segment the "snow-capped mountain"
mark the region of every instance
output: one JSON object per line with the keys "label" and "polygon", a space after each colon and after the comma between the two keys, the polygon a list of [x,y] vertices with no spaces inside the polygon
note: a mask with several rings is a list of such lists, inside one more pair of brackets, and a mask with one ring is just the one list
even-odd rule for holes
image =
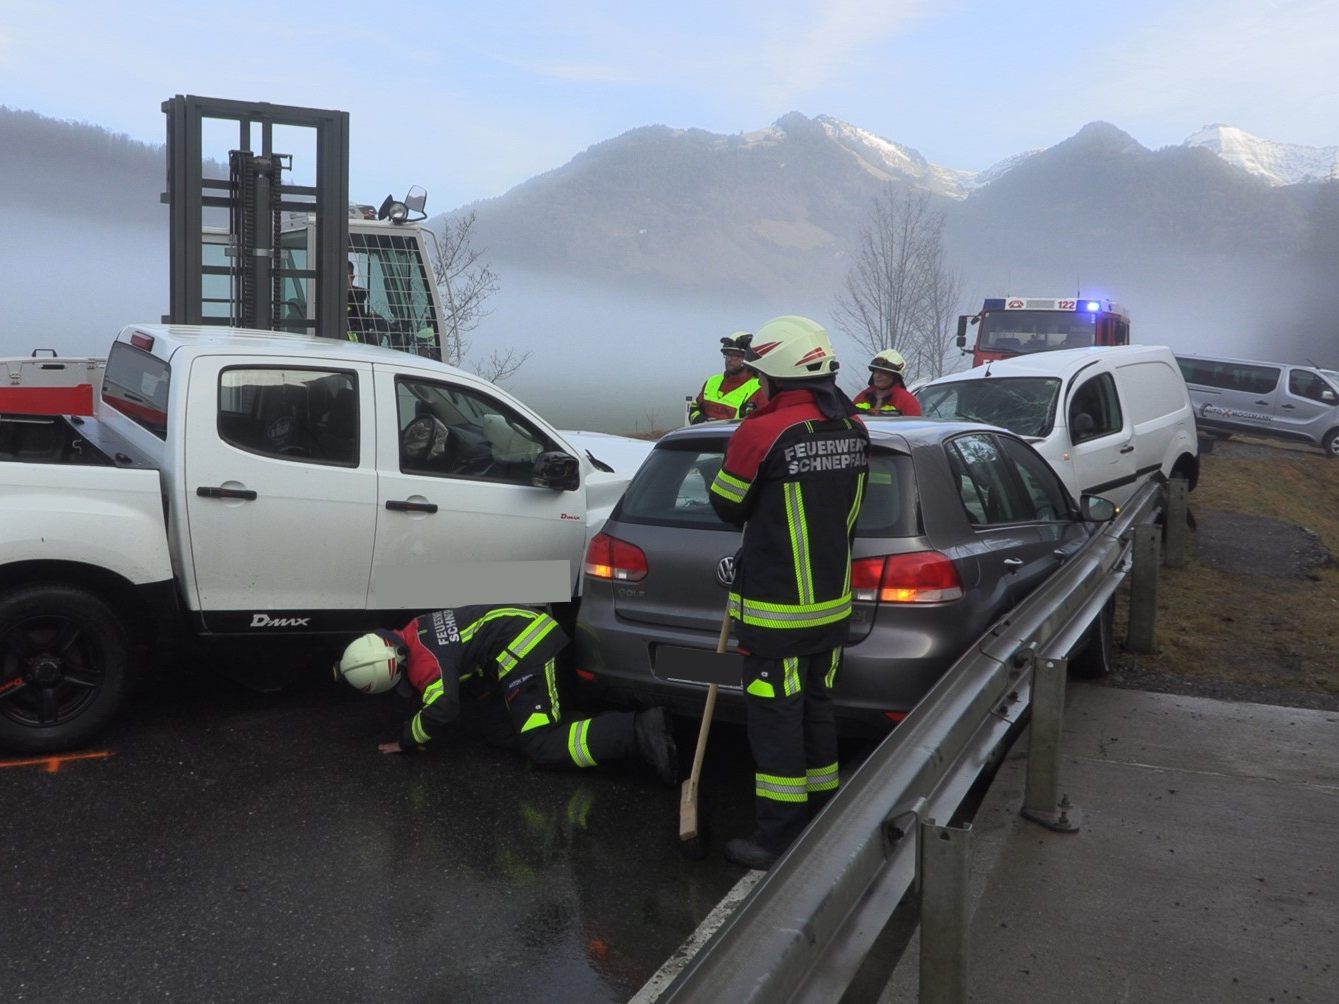
{"label": "snow-capped mountain", "polygon": [[1339,146],[1315,147],[1282,143],[1260,138],[1230,125],[1214,124],[1205,127],[1186,139],[1182,145],[1188,147],[1204,147],[1228,162],[1268,181],[1271,185],[1280,186],[1339,178]]}
{"label": "snow-capped mountain", "polygon": [[974,172],[943,167],[931,163],[916,150],[888,140],[869,131],[828,115],[818,115],[814,120],[833,141],[852,155],[861,168],[880,180],[912,181],[919,187],[934,194],[955,198],[964,198],[968,188],[973,187]]}

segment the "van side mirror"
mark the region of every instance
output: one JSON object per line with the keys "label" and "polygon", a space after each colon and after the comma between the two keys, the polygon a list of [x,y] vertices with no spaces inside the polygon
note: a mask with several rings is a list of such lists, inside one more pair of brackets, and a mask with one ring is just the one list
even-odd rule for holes
{"label": "van side mirror", "polygon": [[532,485],[539,487],[563,491],[574,491],[580,487],[580,461],[575,457],[560,451],[542,453],[535,461],[532,470]]}
{"label": "van side mirror", "polygon": [[1080,505],[1082,517],[1087,522],[1107,522],[1114,518],[1116,511],[1115,505],[1108,499],[1095,495],[1083,494]]}
{"label": "van side mirror", "polygon": [[965,350],[966,344],[966,332],[968,321],[968,315],[960,315],[958,319],[956,339],[956,345],[961,349]]}
{"label": "van side mirror", "polygon": [[1330,404],[1335,404],[1337,399],[1334,392],[1328,389],[1324,389],[1321,393],[1321,398],[1322,402]]}

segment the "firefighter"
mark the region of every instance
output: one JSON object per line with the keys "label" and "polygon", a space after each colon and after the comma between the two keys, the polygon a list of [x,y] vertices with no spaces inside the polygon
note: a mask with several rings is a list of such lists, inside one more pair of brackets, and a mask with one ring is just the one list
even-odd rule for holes
{"label": "firefighter", "polygon": [[923,414],[919,401],[905,388],[904,377],[906,362],[903,356],[895,349],[885,349],[874,356],[869,365],[870,376],[868,386],[854,398],[856,408],[874,415],[898,415],[919,416]]}
{"label": "firefighter", "polygon": [[590,718],[567,718],[561,714],[554,661],[569,641],[555,620],[545,613],[521,607],[464,606],[420,615],[399,631],[381,630],[365,634],[348,645],[335,671],[357,689],[370,694],[396,689],[405,696],[418,696],[419,704],[397,740],[379,744],[382,753],[412,753],[426,750],[460,715],[463,708],[479,722],[484,739],[493,745],[518,750],[541,767],[590,767],[636,756],[650,764],[666,785],[678,782],[677,755],[668,716],[662,707],[640,712],[605,712]]}
{"label": "firefighter", "polygon": [[742,660],[748,736],[755,765],[756,829],[752,837],[730,840],[724,849],[727,859],[751,868],[768,868],[839,788],[837,742],[831,699],[851,610],[850,549],[867,474],[869,437],[852,401],[836,386],[837,359],[825,329],[807,317],[778,316],[756,331],[745,362],[759,376],[767,402],[743,420],[728,443],[724,462],[709,491],[714,510],[725,522],[744,528],[728,603]]}
{"label": "firefighter", "polygon": [[721,338],[721,350],[724,360],[724,371],[710,377],[690,404],[688,413],[689,425],[717,419],[732,419],[741,417],[760,403],[759,380],[744,368],[744,357],[752,335],[747,332],[735,332],[732,336]]}

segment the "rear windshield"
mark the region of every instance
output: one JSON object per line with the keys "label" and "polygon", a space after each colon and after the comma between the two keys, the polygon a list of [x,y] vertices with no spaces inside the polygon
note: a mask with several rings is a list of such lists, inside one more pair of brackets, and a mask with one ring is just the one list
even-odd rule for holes
{"label": "rear windshield", "polygon": [[[717,518],[709,499],[709,490],[723,461],[726,439],[703,441],[684,440],[658,445],[637,472],[614,513],[614,518],[636,524],[737,531]],[[876,447],[872,451],[864,501],[857,526],[857,537],[913,536],[917,533],[912,465],[909,456]]]}
{"label": "rear windshield", "polygon": [[917,393],[926,417],[963,420],[991,424],[1026,437],[1046,437],[1052,430],[1061,383],[1059,379],[1050,377],[984,378],[962,380],[924,387]]}
{"label": "rear windshield", "polygon": [[116,342],[110,351],[104,373],[101,393],[103,402],[118,411],[159,438],[165,440],[167,435],[167,409],[170,368],[166,362],[125,342]]}

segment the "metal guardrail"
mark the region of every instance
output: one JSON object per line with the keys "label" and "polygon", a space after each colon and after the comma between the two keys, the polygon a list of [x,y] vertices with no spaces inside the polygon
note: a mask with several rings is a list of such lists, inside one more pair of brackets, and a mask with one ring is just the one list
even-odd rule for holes
{"label": "metal guardrail", "polygon": [[973,645],[855,773],[825,809],[659,997],[661,1002],[816,1002],[839,1001],[883,927],[916,878],[921,855],[922,825],[949,821],[1010,730],[1030,706],[1033,686],[1031,667],[1036,659],[1064,660],[1130,570],[1133,530],[1156,511],[1164,486],[1150,481],[1140,488],[1114,520],[1095,535],[1050,578]]}

